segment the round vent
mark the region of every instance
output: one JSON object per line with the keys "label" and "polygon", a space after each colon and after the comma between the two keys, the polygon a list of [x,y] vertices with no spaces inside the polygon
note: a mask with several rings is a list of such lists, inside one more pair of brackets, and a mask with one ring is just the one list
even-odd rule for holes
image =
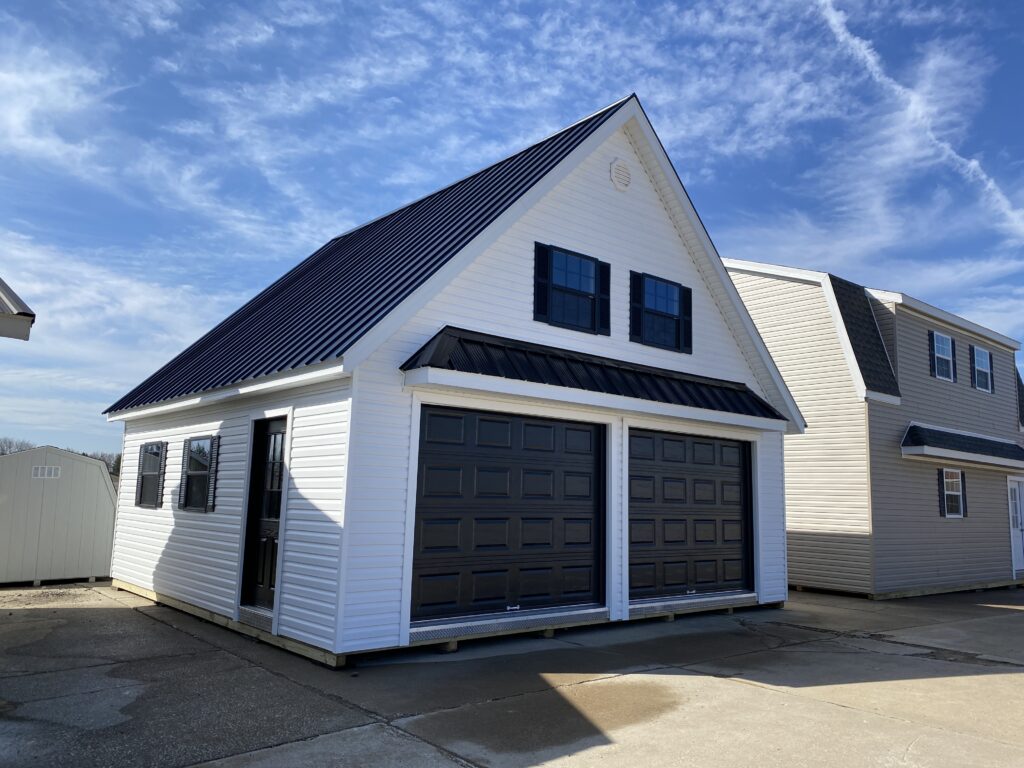
{"label": "round vent", "polygon": [[629,165],[622,159],[617,158],[610,164],[610,176],[613,186],[620,191],[626,191],[631,183],[631,173]]}

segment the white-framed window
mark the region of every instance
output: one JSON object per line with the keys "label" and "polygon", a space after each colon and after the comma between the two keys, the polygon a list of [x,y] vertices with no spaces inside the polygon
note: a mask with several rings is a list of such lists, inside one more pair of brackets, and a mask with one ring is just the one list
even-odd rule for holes
{"label": "white-framed window", "polygon": [[61,466],[50,466],[38,465],[32,467],[32,475],[33,479],[59,479],[61,475]]}
{"label": "white-framed window", "polygon": [[942,469],[943,475],[943,491],[944,515],[948,518],[963,518],[965,510],[963,480],[963,473],[961,469]]}
{"label": "white-framed window", "polygon": [[949,381],[954,381],[953,342],[950,336],[937,332],[933,333],[933,351],[935,362],[935,376],[937,378]]}
{"label": "white-framed window", "polygon": [[992,392],[992,356],[990,351],[980,347],[973,347],[973,356],[974,384],[976,389],[987,392]]}

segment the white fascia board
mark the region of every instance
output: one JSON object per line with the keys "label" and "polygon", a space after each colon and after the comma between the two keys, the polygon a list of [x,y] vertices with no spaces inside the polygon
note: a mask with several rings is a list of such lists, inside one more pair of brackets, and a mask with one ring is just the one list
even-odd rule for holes
{"label": "white fascia board", "polygon": [[828,276],[827,273],[801,268],[728,258],[723,258],[722,262],[727,270],[762,275],[772,276],[802,282],[821,285]]}
{"label": "white fascia board", "polygon": [[735,328],[727,313],[723,312],[728,326],[734,333],[742,331],[763,363],[782,402],[784,413],[789,420],[787,432],[800,435],[806,430],[806,422],[796,402],[768,350],[747,309],[727,272],[722,260],[652,125],[638,103],[635,101],[623,108],[624,118],[633,119],[651,150],[658,164],[658,168],[686,217],[688,225],[695,234],[702,247],[705,264],[709,267],[728,299],[735,318],[739,320],[740,328]]}
{"label": "white fascia board", "polygon": [[866,400],[871,400],[891,405],[901,406],[901,397],[878,392],[871,390],[866,390],[865,397]]}
{"label": "white fascia board", "polygon": [[630,96],[627,103],[621,107],[568,155],[445,264],[432,276],[373,326],[346,351],[344,356],[350,370],[354,370],[405,324],[458,275],[468,267],[505,232],[563,180],[587,157],[620,128],[637,109],[636,96]]}
{"label": "white fascia board", "polygon": [[333,364],[325,367],[318,367],[313,370],[305,369],[300,373],[293,373],[267,377],[241,385],[213,390],[194,396],[147,406],[115,412],[107,415],[107,422],[130,420],[196,408],[232,399],[285,390],[329,380],[346,378],[352,374],[343,364]]}
{"label": "white fascia board", "polygon": [[788,424],[784,421],[651,401],[578,389],[457,371],[424,367],[405,372],[405,386],[412,389],[435,388],[445,390],[458,389],[504,396],[521,397],[632,413],[749,428],[761,431],[785,432]]}
{"label": "white fascia board", "polygon": [[900,448],[904,458],[937,462],[954,462],[980,465],[990,468],[994,467],[1012,469],[1024,469],[1024,462],[979,454],[936,448],[928,446],[911,446]]}
{"label": "white fascia board", "polygon": [[1019,351],[1022,344],[1018,341],[952,313],[905,294],[874,289],[868,289],[870,293],[880,300],[902,305],[907,309],[943,324],[949,328],[963,332],[966,332],[1012,351]]}

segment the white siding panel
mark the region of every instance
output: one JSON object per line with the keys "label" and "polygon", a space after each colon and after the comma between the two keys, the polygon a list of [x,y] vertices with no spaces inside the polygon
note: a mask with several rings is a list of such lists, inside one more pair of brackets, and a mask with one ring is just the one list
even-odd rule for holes
{"label": "white siding panel", "polygon": [[803,435],[785,436],[786,523],[788,534],[789,581],[794,584],[852,591],[871,591],[871,562],[866,405],[857,393],[822,286],[763,275],[732,272],[733,281],[806,420],[807,428]]}
{"label": "white siding panel", "polygon": [[754,478],[755,506],[757,541],[756,559],[758,599],[760,603],[784,602],[788,595],[785,480],[784,475],[784,436],[777,433],[765,433],[756,444],[756,474]]}
{"label": "white siding panel", "polygon": [[[283,553],[277,583],[278,633],[328,650],[334,646],[338,596],[338,574],[350,405],[348,381],[314,386],[197,410],[126,422],[126,428],[112,574],[116,578],[167,595],[231,618],[236,617],[252,421],[272,411],[276,416],[291,408],[289,472],[281,535]],[[184,439],[212,433],[221,436],[215,511],[209,514],[176,510]],[[163,505],[160,509],[145,509],[134,506],[139,446],[149,441],[166,441],[168,446]]]}
{"label": "white siding panel", "polygon": [[[449,325],[656,366],[746,383],[757,391],[762,390],[624,132],[620,130],[587,158],[354,371],[352,439],[343,562],[343,630],[337,650],[345,652],[398,645],[401,639],[403,566],[411,435],[412,395],[404,389],[399,366],[441,328]],[[535,241],[559,245],[611,263],[611,336],[597,336],[554,327],[533,321],[533,260]],[[632,343],[628,339],[628,271],[644,271],[693,288],[694,355],[685,355]],[[609,181],[609,165],[614,158],[626,158],[633,168],[633,182],[626,194],[616,191]]]}
{"label": "white siding panel", "polygon": [[[114,491],[105,464],[61,449],[41,447],[0,457],[0,583],[41,580],[76,579],[109,575],[115,510]],[[34,466],[59,467],[59,478],[33,478]]]}

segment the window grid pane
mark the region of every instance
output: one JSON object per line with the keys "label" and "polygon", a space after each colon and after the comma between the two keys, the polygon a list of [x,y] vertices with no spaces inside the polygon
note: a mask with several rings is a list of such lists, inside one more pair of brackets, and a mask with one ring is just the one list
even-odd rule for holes
{"label": "window grid pane", "polygon": [[947,358],[951,358],[951,342],[950,337],[937,333],[934,335],[935,355]]}

